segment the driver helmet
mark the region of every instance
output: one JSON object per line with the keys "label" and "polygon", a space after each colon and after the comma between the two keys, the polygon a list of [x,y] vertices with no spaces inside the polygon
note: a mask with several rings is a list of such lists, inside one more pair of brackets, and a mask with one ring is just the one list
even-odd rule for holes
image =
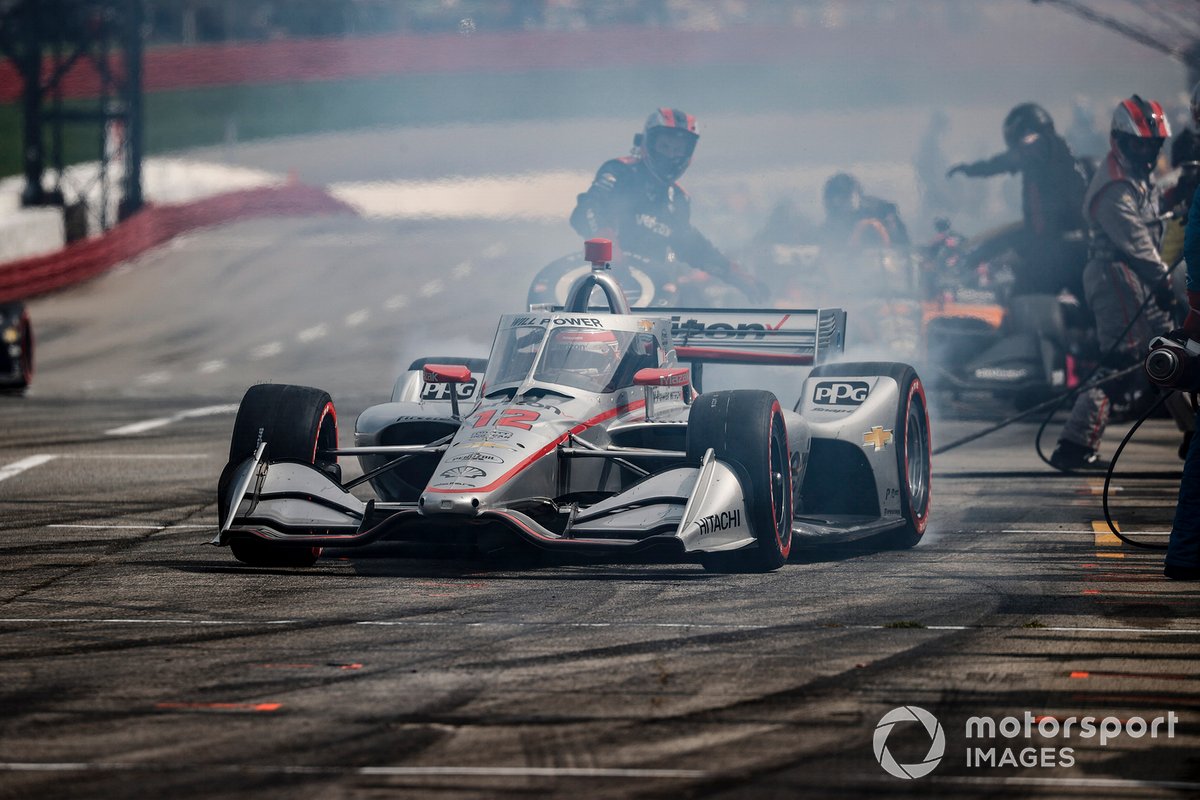
{"label": "driver helmet", "polygon": [[1002,131],[1005,143],[1008,149],[1024,153],[1033,152],[1034,148],[1042,148],[1047,140],[1055,134],[1054,124],[1049,114],[1043,107],[1034,103],[1024,103],[1016,106],[1007,114],[1002,125]]}
{"label": "driver helmet", "polygon": [[1111,126],[1111,141],[1113,150],[1124,167],[1136,175],[1148,176],[1157,162],[1159,152],[1166,138],[1171,135],[1170,126],[1160,104],[1155,101],[1146,101],[1136,94],[1121,102],[1115,109]]}
{"label": "driver helmet", "polygon": [[664,183],[673,183],[685,172],[690,163],[698,138],[695,117],[679,110],[664,107],[656,110],[647,118],[643,131],[635,141],[639,157],[654,176]]}
{"label": "driver helmet", "polygon": [[842,172],[834,175],[827,180],[823,189],[823,201],[827,216],[831,218],[843,218],[852,216],[858,212],[862,205],[863,188],[860,182],[852,175]]}
{"label": "driver helmet", "polygon": [[567,328],[561,328],[554,331],[546,347],[545,364],[549,369],[565,371],[593,378],[602,378],[611,374],[620,357],[619,341],[613,331]]}

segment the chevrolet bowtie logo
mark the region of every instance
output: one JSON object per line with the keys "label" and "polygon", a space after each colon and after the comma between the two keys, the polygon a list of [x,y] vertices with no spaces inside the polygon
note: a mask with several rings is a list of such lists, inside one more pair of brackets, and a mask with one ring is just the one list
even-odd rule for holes
{"label": "chevrolet bowtie logo", "polygon": [[893,434],[891,430],[887,430],[880,426],[873,426],[871,430],[863,434],[863,446],[874,445],[874,450],[878,451],[885,448],[885,446],[893,440]]}

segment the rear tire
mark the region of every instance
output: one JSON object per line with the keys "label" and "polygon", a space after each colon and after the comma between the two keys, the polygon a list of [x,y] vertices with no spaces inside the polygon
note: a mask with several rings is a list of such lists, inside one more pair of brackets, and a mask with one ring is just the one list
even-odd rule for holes
{"label": "rear tire", "polygon": [[[269,384],[251,386],[241,401],[232,432],[228,463],[218,484],[218,513],[223,516],[228,510],[228,495],[232,470],[254,454],[260,443],[267,442],[265,457],[273,461],[290,460],[313,465],[340,481],[340,470],[335,457],[321,457],[322,452],[338,448],[336,411],[328,393],[311,387]],[[290,567],[313,566],[322,551],[318,548],[270,543],[260,539],[240,538],[229,542],[234,557],[250,566]]]}
{"label": "rear tire", "polygon": [[724,573],[769,572],[785,564],[791,548],[793,495],[787,435],[780,405],[772,393],[754,390],[736,390],[708,393],[697,399],[689,414],[686,451],[689,463],[698,463],[708,449],[712,448],[717,458],[735,466],[745,490],[748,522],[756,540],[755,546],[735,551],[701,554],[701,562],[707,570]]}
{"label": "rear tire", "polygon": [[905,526],[891,534],[890,542],[897,547],[908,548],[915,546],[922,538],[927,525],[931,502],[931,436],[928,418],[928,406],[922,383],[912,367],[907,367],[899,383],[901,400],[897,412],[896,432],[903,431],[902,446],[896,448],[900,481],[902,515],[905,520]]}

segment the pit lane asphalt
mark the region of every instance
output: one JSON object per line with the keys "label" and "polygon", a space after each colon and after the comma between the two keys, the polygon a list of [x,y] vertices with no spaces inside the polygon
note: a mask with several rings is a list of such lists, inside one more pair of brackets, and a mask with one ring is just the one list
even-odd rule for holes
{"label": "pit lane asphalt", "polygon": [[[255,381],[310,383],[332,391],[346,431],[358,410],[387,396],[396,368],[417,355],[479,353],[491,336],[498,308],[520,308],[524,275],[572,246],[560,231],[528,225],[497,227],[311,219],[247,223],[192,235],[92,283],[31,304],[39,339],[39,375],[29,396],[0,401],[0,601],[0,797],[456,797],[511,796],[662,797],[928,796],[951,797],[1174,797],[1200,794],[1197,742],[1200,629],[1196,586],[1161,579],[1161,556],[1110,545],[1092,529],[1101,516],[1096,478],[1050,474],[1029,447],[1033,425],[1019,425],[935,460],[932,530],[916,549],[840,548],[809,553],[770,576],[716,576],[694,565],[542,564],[410,559],[393,547],[331,554],[311,570],[248,569],[205,543],[216,528],[214,490],[239,394]],[[1053,717],[1180,715],[1175,739],[1032,741],[1032,746],[1074,746],[1074,768],[966,768],[964,724],[969,715],[1020,716],[1026,711]],[[1123,530],[1167,530],[1179,468],[1169,423],[1153,420],[1127,454],[1113,502]],[[930,777],[906,782],[884,774],[872,752],[873,729],[886,711],[904,704],[933,711],[946,730],[946,758]],[[887,744],[902,764],[921,760],[930,742],[899,730]],[[984,423],[979,411],[965,421],[934,417],[935,446]]]}

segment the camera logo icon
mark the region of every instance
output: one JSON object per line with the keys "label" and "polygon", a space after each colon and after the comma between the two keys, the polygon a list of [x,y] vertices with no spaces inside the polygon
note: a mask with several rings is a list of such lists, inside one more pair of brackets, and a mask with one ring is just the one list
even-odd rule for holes
{"label": "camera logo icon", "polygon": [[[876,759],[880,765],[888,774],[901,779],[916,779],[926,776],[936,768],[944,756],[946,743],[943,728],[935,716],[926,710],[915,706],[903,706],[891,710],[882,717],[875,729],[873,739],[873,748]],[[930,738],[930,748],[922,761],[910,764],[899,764],[887,748],[887,739],[896,725],[903,722],[916,722],[923,726]]]}

